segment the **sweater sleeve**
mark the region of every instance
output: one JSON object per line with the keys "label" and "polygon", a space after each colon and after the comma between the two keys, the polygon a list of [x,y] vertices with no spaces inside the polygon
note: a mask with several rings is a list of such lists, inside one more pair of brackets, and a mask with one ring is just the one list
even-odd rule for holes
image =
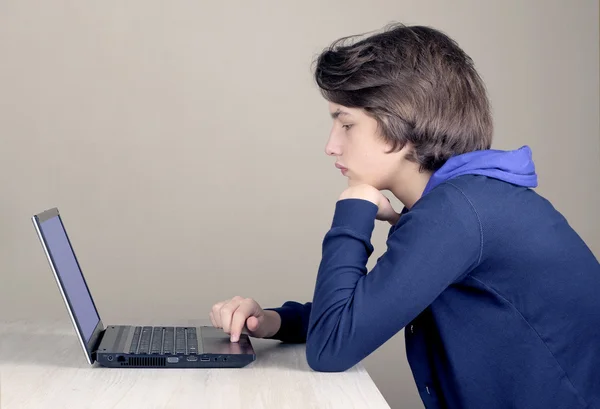
{"label": "sweater sleeve", "polygon": [[277,333],[269,338],[288,343],[304,343],[306,340],[309,319],[312,303],[310,302],[304,304],[293,301],[286,301],[281,307],[275,308],[270,308],[264,309],[275,311],[281,316],[281,325]]}
{"label": "sweater sleeve", "polygon": [[444,289],[467,273],[480,262],[482,249],[482,230],[475,210],[462,192],[449,183],[440,186],[417,202],[409,212],[405,212],[389,234],[386,251],[367,275],[366,264],[373,250],[370,240],[378,207],[367,200],[348,199],[337,201],[331,228],[323,240],[322,253],[308,325],[306,354],[309,365],[314,370],[327,372],[344,371],[362,360],[403,328],[432,303]]}
{"label": "sweater sleeve", "polygon": [[[294,301],[286,301],[281,307],[271,308],[265,308],[265,310],[271,310],[277,312],[280,316],[281,320],[281,324],[280,328],[276,334],[268,338],[279,340],[288,343],[306,343],[309,319],[312,306],[312,302],[302,303]],[[389,229],[388,234],[388,238],[396,230],[398,225],[396,224]],[[408,209],[404,208],[400,214],[405,215]]]}
{"label": "sweater sleeve", "polygon": [[[312,306],[312,302],[302,303],[294,301],[286,301],[281,307],[271,308],[265,308],[265,310],[269,310],[277,312],[280,316],[281,320],[281,324],[280,328],[276,334],[268,338],[279,340],[288,343],[306,343],[309,319]],[[389,229],[388,234],[388,238],[396,230],[398,225],[396,224]],[[408,209],[404,208],[400,215],[405,215]]]}

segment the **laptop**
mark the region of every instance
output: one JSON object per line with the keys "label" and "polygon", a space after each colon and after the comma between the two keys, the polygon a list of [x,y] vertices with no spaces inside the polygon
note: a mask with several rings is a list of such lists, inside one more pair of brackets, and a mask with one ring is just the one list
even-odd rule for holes
{"label": "laptop", "polygon": [[228,335],[221,330],[210,326],[189,326],[109,325],[104,327],[57,208],[53,208],[33,216],[32,220],[48,260],[88,363],[92,365],[96,362],[101,366],[116,368],[241,368],[256,360],[255,352],[247,334],[242,334],[238,343],[232,343]]}

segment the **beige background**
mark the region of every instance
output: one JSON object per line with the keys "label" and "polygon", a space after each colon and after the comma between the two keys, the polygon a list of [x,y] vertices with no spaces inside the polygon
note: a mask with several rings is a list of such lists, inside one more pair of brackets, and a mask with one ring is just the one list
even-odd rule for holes
{"label": "beige background", "polygon": [[[320,257],[320,243],[330,224],[334,202],[346,184],[323,151],[330,125],[326,104],[311,81],[311,62],[318,52],[337,37],[379,29],[391,21],[430,25],[447,31],[473,57],[489,89],[495,115],[495,148],[511,149],[530,144],[541,180],[538,191],[550,199],[600,257],[600,181],[598,1],[413,1],[404,0],[211,2],[138,0],[134,1],[44,1],[0,0],[0,318],[68,318],[29,218],[33,213],[58,205],[104,321],[112,324],[131,320],[204,318],[213,302],[238,294],[255,298],[267,308],[288,300],[309,301]],[[392,407],[422,408],[405,357],[401,333],[365,360],[366,366]],[[378,225],[374,234],[375,258],[383,252],[387,225]]]}

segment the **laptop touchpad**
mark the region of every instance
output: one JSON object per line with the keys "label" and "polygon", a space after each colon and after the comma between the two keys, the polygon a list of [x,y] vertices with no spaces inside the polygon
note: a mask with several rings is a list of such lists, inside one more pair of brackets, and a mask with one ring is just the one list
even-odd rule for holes
{"label": "laptop touchpad", "polygon": [[203,327],[200,329],[202,339],[203,349],[203,353],[208,354],[253,354],[253,349],[250,343],[249,338],[247,334],[241,334],[239,342],[231,343],[229,334],[224,333],[223,330],[211,327]]}

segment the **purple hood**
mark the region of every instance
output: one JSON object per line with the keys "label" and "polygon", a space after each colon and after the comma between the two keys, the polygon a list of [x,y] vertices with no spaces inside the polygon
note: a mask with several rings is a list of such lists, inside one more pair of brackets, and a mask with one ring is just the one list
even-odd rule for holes
{"label": "purple hood", "polygon": [[531,149],[526,145],[518,149],[510,151],[492,150],[485,150],[475,151],[451,157],[441,168],[434,172],[427,185],[423,193],[423,196],[440,184],[450,179],[463,175],[482,175],[497,179],[517,185],[531,188],[537,186],[537,176],[535,172],[535,167],[533,162]]}

